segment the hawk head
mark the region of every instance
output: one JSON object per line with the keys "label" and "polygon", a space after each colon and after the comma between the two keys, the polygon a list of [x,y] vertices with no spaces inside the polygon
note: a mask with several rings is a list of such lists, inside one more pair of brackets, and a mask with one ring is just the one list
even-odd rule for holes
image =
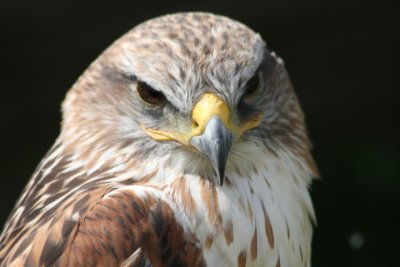
{"label": "hawk head", "polygon": [[77,151],[88,161],[100,159],[91,152],[124,150],[109,162],[98,162],[93,165],[108,164],[114,167],[133,158],[146,164],[146,158],[158,158],[164,162],[174,161],[174,168],[183,173],[196,173],[223,184],[226,169],[249,165],[249,147],[260,146],[274,153],[278,150],[290,150],[303,155],[308,153],[309,144],[302,113],[282,61],[267,49],[261,37],[242,24],[227,18],[204,13],[183,13],[153,19],[138,26],[119,39],[99,57],[74,85],[63,105],[64,117],[62,136],[70,149]]}

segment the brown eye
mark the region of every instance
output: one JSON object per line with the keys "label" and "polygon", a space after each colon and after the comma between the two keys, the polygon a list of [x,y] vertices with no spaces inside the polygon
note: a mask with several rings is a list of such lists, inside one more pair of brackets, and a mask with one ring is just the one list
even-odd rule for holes
{"label": "brown eye", "polygon": [[259,85],[259,76],[257,71],[253,76],[247,83],[245,89],[244,96],[248,96],[255,92],[257,89]]}
{"label": "brown eye", "polygon": [[144,82],[138,81],[137,84],[137,91],[142,100],[148,103],[153,105],[157,105],[162,103],[165,101],[165,97],[161,92],[157,91],[152,88],[147,84]]}

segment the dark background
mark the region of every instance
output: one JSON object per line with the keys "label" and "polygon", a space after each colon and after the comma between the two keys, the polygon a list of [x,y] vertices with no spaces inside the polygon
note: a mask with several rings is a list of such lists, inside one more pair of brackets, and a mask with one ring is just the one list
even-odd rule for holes
{"label": "dark background", "polygon": [[323,178],[312,186],[312,193],[318,220],[313,246],[313,266],[398,266],[400,228],[400,170],[399,89],[400,9],[395,5],[396,1],[344,0],[326,1],[316,0],[236,1],[106,1],[102,0],[80,1],[75,0],[67,1],[46,0],[36,1],[1,0],[0,5],[0,115],[1,135],[0,182],[0,225],[4,222],[16,199],[36,165],[59,134],[60,115],[59,108],[65,93],[87,66],[113,41],[136,24],[156,16],[177,11],[209,11],[229,16],[245,23],[263,36],[269,47],[284,59],[307,116],[307,122],[315,147],[314,154]]}

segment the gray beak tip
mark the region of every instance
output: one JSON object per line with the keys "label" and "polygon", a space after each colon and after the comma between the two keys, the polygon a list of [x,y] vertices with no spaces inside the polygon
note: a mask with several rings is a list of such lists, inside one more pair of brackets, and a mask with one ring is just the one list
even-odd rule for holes
{"label": "gray beak tip", "polygon": [[224,181],[226,164],[229,152],[233,143],[234,135],[228,130],[226,128],[219,118],[215,117],[208,122],[204,132],[202,135],[192,137],[191,144],[208,158],[213,166],[219,179],[221,187]]}
{"label": "gray beak tip", "polygon": [[223,186],[224,180],[224,176],[220,176],[219,179],[220,177],[220,186]]}
{"label": "gray beak tip", "polygon": [[218,167],[216,166],[213,167],[217,170],[218,170],[218,175],[221,187],[223,185],[225,177],[226,158],[220,158],[218,162]]}

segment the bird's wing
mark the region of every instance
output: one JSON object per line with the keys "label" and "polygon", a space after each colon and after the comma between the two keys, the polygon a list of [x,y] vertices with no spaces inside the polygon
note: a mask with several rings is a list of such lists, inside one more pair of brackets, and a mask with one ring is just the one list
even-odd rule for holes
{"label": "bird's wing", "polygon": [[[157,189],[147,186],[131,185],[112,190],[105,194],[101,189],[85,196],[74,205],[67,208],[61,214],[42,224],[32,231],[28,232],[15,244],[9,249],[7,255],[3,255],[2,266],[154,266],[203,266],[203,256],[194,236],[185,232],[167,201],[163,200],[161,193]],[[82,209],[86,210],[82,216],[76,217]]]}

